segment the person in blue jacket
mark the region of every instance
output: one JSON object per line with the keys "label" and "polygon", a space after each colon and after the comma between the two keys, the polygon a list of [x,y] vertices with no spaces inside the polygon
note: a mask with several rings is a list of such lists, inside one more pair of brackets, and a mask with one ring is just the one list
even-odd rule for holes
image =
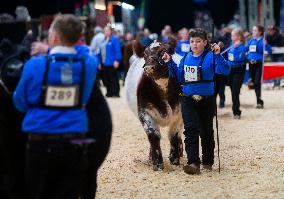
{"label": "person in blue jacket", "polygon": [[102,64],[98,67],[103,71],[103,80],[107,90],[106,97],[117,97],[121,96],[119,95],[120,89],[118,76],[117,71],[120,61],[122,58],[120,43],[119,39],[114,35],[112,34],[112,30],[110,26],[108,24],[104,29],[105,38],[100,47],[100,64]]}
{"label": "person in blue jacket", "polygon": [[[226,61],[220,54],[220,48],[216,43],[212,44],[211,48],[213,52],[208,51],[210,47],[207,36],[207,32],[202,29],[194,29],[190,35],[190,41],[191,51],[181,61],[179,65],[176,64],[167,53],[164,54],[163,59],[167,64],[171,75],[177,77],[177,80],[181,86],[181,108],[184,125],[185,145],[185,150],[187,154],[188,162],[183,168],[186,174],[200,174],[199,141],[199,134],[201,138],[202,154],[202,163],[204,169],[212,170],[212,166],[214,163],[214,150],[215,144],[214,139],[213,120],[215,111],[214,84],[214,76],[215,72],[222,74],[228,75],[230,71],[230,67],[228,66]],[[216,66],[213,65],[213,53],[214,51],[215,55]]]}
{"label": "person in blue jacket", "polygon": [[[264,29],[263,27],[258,25],[259,26],[254,26],[252,30],[252,34],[253,38],[249,40],[246,46],[246,50],[248,51],[247,61],[248,59],[249,65],[250,77],[252,82],[254,85],[257,100],[257,104],[256,108],[261,109],[263,109],[264,105],[264,103],[262,99],[261,98],[261,86],[262,76],[263,71],[262,69],[263,65],[263,61],[264,45],[263,47],[264,40],[263,42]],[[272,52],[271,46],[265,44],[265,49],[270,55]]]}
{"label": "person in blue jacket", "polygon": [[239,97],[240,93],[246,68],[246,59],[246,54],[245,39],[241,30],[239,29],[234,29],[231,34],[232,43],[227,53],[228,55],[228,64],[231,68],[231,70],[228,80],[229,78],[229,83],[231,91],[233,104],[232,106],[233,114],[235,119],[241,119],[240,101]]}
{"label": "person in blue jacket", "polygon": [[184,29],[181,29],[180,33],[181,39],[182,40],[178,41],[176,49],[175,48],[176,53],[183,57],[184,55],[190,51],[190,47],[189,34],[189,30],[186,28],[182,28]]}
{"label": "person in blue jacket", "polygon": [[80,36],[82,29],[81,21],[74,15],[67,14],[57,16],[51,26],[49,32],[48,40],[51,48],[47,56],[40,55],[32,58],[24,65],[23,73],[14,93],[13,98],[14,104],[18,111],[26,113],[23,121],[22,128],[23,132],[28,134],[27,148],[26,153],[26,175],[29,193],[31,199],[38,198],[67,198],[74,199],[79,197],[80,191],[80,182],[82,175],[82,171],[84,164],[85,146],[93,140],[85,140],[86,134],[89,130],[87,113],[85,107],[91,94],[96,74],[98,63],[94,56],[89,56],[85,47],[75,46]]}

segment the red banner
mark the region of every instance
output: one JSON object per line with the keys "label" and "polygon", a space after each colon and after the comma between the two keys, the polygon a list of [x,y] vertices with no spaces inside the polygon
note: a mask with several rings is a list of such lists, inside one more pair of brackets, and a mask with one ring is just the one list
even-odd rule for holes
{"label": "red banner", "polygon": [[267,81],[266,80],[278,79],[276,78],[284,77],[284,62],[270,62],[268,63],[264,63],[264,65],[263,80]]}

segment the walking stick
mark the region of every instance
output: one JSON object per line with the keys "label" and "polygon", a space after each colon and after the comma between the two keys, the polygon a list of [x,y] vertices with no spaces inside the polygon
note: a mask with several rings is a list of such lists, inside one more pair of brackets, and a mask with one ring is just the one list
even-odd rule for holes
{"label": "walking stick", "polygon": [[[216,126],[217,140],[217,144],[218,160],[218,167],[219,165],[218,170],[220,174],[221,167],[220,158],[220,146],[218,126],[218,122],[217,105],[217,100],[216,98],[218,97],[215,97],[215,110],[216,122]],[[213,76],[214,82],[214,90],[216,87],[216,81],[215,68],[216,70],[215,61],[215,54],[213,50],[213,66],[214,78]],[[214,40],[214,23],[212,23],[212,40]]]}

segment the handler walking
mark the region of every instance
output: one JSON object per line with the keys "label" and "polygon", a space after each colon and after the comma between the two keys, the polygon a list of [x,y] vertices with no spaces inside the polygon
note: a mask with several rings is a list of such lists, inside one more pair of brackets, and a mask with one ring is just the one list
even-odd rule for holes
{"label": "handler walking", "polygon": [[233,29],[231,37],[232,37],[232,43],[228,52],[228,63],[231,67],[231,71],[229,77],[229,84],[231,89],[233,106],[232,107],[234,118],[235,119],[240,119],[241,117],[240,102],[239,96],[240,94],[240,90],[242,86],[245,70],[245,63],[246,49],[244,45],[245,43],[245,39],[241,30],[237,29]]}
{"label": "handler walking", "polygon": [[[207,51],[210,49],[207,36],[207,32],[202,29],[196,29],[191,32],[190,45],[192,51],[185,55],[185,56],[181,61],[179,65],[175,64],[171,58],[166,52],[162,59],[166,62],[171,74],[177,76],[177,80],[181,86],[181,101],[182,115],[185,129],[184,133],[185,137],[185,150],[187,154],[188,161],[186,166],[183,167],[186,174],[200,174],[200,166],[201,162],[199,156],[199,136],[201,137],[202,155],[202,163],[204,169],[212,170],[212,166],[214,163],[214,149],[215,145],[214,138],[213,122],[215,105],[214,92],[214,73],[217,71],[220,74],[229,75],[230,68],[224,59],[220,54],[220,48],[217,44],[213,44],[211,48],[214,52]],[[213,66],[213,52],[215,53],[216,61],[216,70],[214,72],[215,67]]]}

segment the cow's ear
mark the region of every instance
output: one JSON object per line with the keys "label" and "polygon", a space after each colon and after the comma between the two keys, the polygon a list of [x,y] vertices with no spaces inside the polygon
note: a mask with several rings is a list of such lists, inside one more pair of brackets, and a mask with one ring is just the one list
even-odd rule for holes
{"label": "cow's ear", "polygon": [[177,45],[177,41],[176,37],[175,37],[172,35],[170,35],[168,39],[168,43],[166,45],[167,51],[169,54],[173,54],[175,53],[175,49]]}

